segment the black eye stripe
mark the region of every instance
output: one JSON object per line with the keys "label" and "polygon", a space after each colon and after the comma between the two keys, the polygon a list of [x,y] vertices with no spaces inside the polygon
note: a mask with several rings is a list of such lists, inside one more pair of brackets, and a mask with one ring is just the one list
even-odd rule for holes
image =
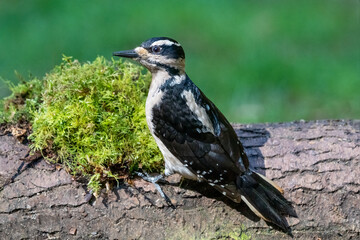
{"label": "black eye stripe", "polygon": [[[173,45],[168,45],[164,44],[162,45],[158,45],[146,47],[144,47],[149,53],[158,54],[162,55],[168,58],[176,58],[174,59],[181,58],[185,58],[185,54],[182,47],[181,46]],[[158,47],[161,49],[158,52],[154,51],[154,47]]]}
{"label": "black eye stripe", "polygon": [[185,54],[181,46],[172,45],[170,46],[165,46],[162,51],[162,54],[168,57],[169,58],[185,58]]}

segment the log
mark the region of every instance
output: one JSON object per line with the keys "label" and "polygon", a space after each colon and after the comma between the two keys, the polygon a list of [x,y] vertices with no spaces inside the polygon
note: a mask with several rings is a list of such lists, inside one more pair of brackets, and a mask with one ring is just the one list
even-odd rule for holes
{"label": "log", "polygon": [[[235,204],[205,184],[181,179],[177,174],[168,178],[169,183],[162,185],[163,189],[171,199],[176,208],[168,207],[152,185],[140,179],[134,179],[131,184],[124,183],[88,201],[86,183],[76,181],[62,168],[48,163],[41,158],[31,162],[22,161],[29,150],[27,146],[20,143],[13,137],[6,135],[0,137],[0,239],[134,239],[204,239],[233,238],[249,236],[253,239],[291,239],[291,237],[262,221],[248,209],[244,203]],[[287,218],[294,237],[302,239],[360,239],[360,120],[324,120],[320,121],[242,125],[234,124],[237,133],[245,147],[253,168],[277,182],[285,191],[285,197],[292,202],[299,218]]]}

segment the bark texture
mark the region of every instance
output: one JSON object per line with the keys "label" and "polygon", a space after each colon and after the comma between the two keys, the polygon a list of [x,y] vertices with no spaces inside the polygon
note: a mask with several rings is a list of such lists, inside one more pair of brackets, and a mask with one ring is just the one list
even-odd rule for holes
{"label": "bark texture", "polygon": [[[28,152],[28,147],[19,143],[13,136],[0,136],[0,239],[201,239],[241,238],[243,233],[254,239],[292,239],[256,217],[243,203],[235,204],[205,184],[189,181],[183,181],[176,175],[167,178],[170,183],[162,186],[175,205],[176,209],[168,207],[152,185],[140,179],[135,179],[132,184],[124,184],[87,202],[86,185],[75,181],[63,169],[47,163],[42,159],[27,163],[22,160]],[[326,121],[244,125],[234,124],[237,133],[244,145],[251,161],[252,167],[276,182],[285,190],[285,197],[293,202],[299,219],[289,217],[288,221],[295,239],[360,239],[360,121],[352,121]]]}

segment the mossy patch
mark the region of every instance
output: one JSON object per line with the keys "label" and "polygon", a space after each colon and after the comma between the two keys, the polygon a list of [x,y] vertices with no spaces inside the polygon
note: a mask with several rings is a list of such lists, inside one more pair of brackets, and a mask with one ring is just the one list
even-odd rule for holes
{"label": "mossy patch", "polygon": [[247,232],[242,229],[243,228],[237,228],[239,229],[235,229],[228,231],[230,232],[220,231],[216,232],[216,239],[237,240],[249,240],[251,239],[251,235]]}
{"label": "mossy patch", "polygon": [[24,121],[33,121],[33,114],[39,106],[41,102],[41,96],[43,88],[43,81],[36,78],[26,81],[19,75],[18,76],[20,83],[16,85],[12,83],[8,82],[7,83],[12,93],[10,96],[0,101],[1,106],[0,111],[0,123],[6,123],[15,124]]}
{"label": "mossy patch", "polygon": [[2,122],[14,123],[23,118],[32,125],[32,133],[29,137],[32,151],[42,151],[49,160],[63,163],[67,170],[73,175],[84,176],[89,179],[89,187],[96,191],[100,190],[104,182],[110,178],[114,179],[125,178],[139,167],[147,171],[161,171],[163,166],[162,157],[147,127],[145,116],[145,102],[148,89],[151,79],[151,75],[139,66],[127,62],[115,61],[108,61],[99,56],[95,61],[82,64],[65,56],[62,63],[45,76],[42,81],[36,78],[12,87],[13,95],[3,100]]}

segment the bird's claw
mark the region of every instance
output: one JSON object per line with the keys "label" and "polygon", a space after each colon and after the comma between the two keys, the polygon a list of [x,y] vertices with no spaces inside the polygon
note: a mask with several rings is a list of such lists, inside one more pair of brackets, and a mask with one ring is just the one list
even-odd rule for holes
{"label": "bird's claw", "polygon": [[157,183],[160,179],[163,179],[163,175],[160,174],[156,176],[150,176],[148,173],[144,172],[146,173],[139,172],[135,172],[137,175],[146,181],[153,183]]}
{"label": "bird's claw", "polygon": [[138,176],[145,180],[145,181],[153,183],[156,189],[157,189],[161,196],[165,200],[168,205],[174,209],[175,209],[175,207],[172,203],[170,199],[163,191],[160,186],[157,182],[162,179],[163,179],[163,175],[160,174],[156,176],[151,176],[147,173],[135,172]]}

